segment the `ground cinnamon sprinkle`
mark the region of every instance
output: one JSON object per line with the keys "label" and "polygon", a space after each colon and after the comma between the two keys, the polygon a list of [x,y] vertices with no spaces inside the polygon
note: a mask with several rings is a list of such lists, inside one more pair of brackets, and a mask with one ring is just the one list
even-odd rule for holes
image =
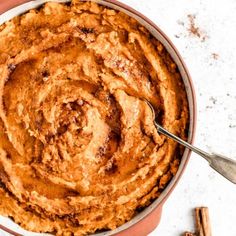
{"label": "ground cinnamon sprinkle", "polygon": [[195,36],[201,39],[202,43],[203,42],[205,41],[207,37],[206,33],[197,26],[195,22],[196,17],[197,16],[193,14],[189,14],[187,15],[189,22],[189,28],[187,29],[189,33],[189,35],[194,36]]}
{"label": "ground cinnamon sprinkle", "polygon": [[[186,30],[188,31],[188,35],[184,35],[187,36],[193,36],[198,38],[201,39],[202,42],[204,42],[208,37],[205,31],[203,30],[198,26],[197,26],[195,21],[196,19],[196,15],[194,14],[189,14],[187,15],[188,21],[186,25],[182,20],[177,21],[178,24],[182,26],[186,26],[187,24]],[[178,35],[175,35],[176,39],[177,38],[181,37],[179,36],[184,34],[182,34]]]}
{"label": "ground cinnamon sprinkle", "polygon": [[201,38],[201,35],[199,27],[196,26],[195,22],[196,16],[194,15],[189,14],[187,17],[188,17],[190,24],[190,28],[188,29],[189,33],[198,37]]}
{"label": "ground cinnamon sprinkle", "polygon": [[215,53],[212,53],[212,55],[213,59],[218,60],[219,58],[219,54]]}

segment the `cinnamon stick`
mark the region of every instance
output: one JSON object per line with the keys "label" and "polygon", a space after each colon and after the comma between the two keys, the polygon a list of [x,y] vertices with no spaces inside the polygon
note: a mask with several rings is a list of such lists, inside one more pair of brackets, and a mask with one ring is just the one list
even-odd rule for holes
{"label": "cinnamon stick", "polygon": [[186,232],[185,231],[184,236],[195,236],[195,234],[191,232]]}
{"label": "cinnamon stick", "polygon": [[209,215],[209,211],[207,207],[200,207],[195,209],[196,225],[196,232],[197,236],[212,236],[210,222]]}

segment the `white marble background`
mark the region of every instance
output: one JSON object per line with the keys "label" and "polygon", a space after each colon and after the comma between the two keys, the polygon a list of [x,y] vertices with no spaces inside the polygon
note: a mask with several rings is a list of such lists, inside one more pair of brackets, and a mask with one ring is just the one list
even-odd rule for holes
{"label": "white marble background", "polygon": [[[175,0],[120,0],[141,12],[153,21],[166,33],[176,46],[183,57],[191,74],[195,87],[198,104],[198,112],[197,129],[195,142],[196,146],[200,147],[207,151],[213,151],[227,155],[236,160],[236,41],[236,0]],[[192,209],[198,206],[208,206],[210,210],[210,215],[212,226],[213,236],[236,236],[236,186],[232,184],[220,176],[214,171],[209,168],[207,163],[201,158],[192,153],[189,164],[184,174],[176,188],[164,206],[161,223],[155,231],[149,236],[179,236],[186,230],[193,230],[194,224]],[[201,30],[202,37],[198,37],[190,34],[188,30],[190,25],[188,14],[195,15],[195,25]],[[0,236],[7,235],[0,230]],[[5,221],[1,216],[0,222]],[[205,35],[205,41],[202,39]]]}
{"label": "white marble background", "polygon": [[[195,142],[196,146],[200,147],[207,151],[213,151],[227,155],[236,160],[236,41],[236,0],[180,0],[176,1],[170,0],[123,0],[121,1],[131,6],[148,17],[158,25],[169,37],[176,46],[183,57],[192,77],[196,92],[198,110],[197,129]],[[229,182],[212,170],[204,160],[196,155],[192,154],[189,164],[184,174],[176,188],[164,206],[162,219],[160,225],[150,236],[179,236],[186,230],[193,230],[194,224],[192,209],[198,206],[208,206],[210,211],[210,215],[212,226],[213,236],[236,236],[236,186]],[[203,37],[199,37],[189,34],[188,30],[190,25],[188,14],[195,15],[195,23],[202,33]],[[206,36],[205,42],[202,38]]]}

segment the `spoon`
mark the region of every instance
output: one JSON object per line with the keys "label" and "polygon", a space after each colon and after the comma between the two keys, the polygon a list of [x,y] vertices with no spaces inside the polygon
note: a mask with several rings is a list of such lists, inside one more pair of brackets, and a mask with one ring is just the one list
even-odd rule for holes
{"label": "spoon", "polygon": [[155,127],[156,127],[158,132],[172,139],[194,152],[201,156],[208,161],[210,166],[219,173],[233,183],[236,184],[236,161],[226,157],[222,155],[211,153],[213,154],[210,154],[192,145],[185,141],[168,131],[156,122],[156,117],[154,109],[151,103],[145,99],[144,101],[146,102],[151,109],[153,114],[154,122]]}

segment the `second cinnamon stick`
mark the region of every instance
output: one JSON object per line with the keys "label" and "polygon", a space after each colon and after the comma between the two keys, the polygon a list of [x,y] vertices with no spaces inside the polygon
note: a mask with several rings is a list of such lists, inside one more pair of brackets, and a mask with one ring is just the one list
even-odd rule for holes
{"label": "second cinnamon stick", "polygon": [[209,215],[209,211],[207,207],[198,207],[200,208],[196,208],[195,211],[196,222],[197,236],[212,236],[211,228],[210,223]]}

